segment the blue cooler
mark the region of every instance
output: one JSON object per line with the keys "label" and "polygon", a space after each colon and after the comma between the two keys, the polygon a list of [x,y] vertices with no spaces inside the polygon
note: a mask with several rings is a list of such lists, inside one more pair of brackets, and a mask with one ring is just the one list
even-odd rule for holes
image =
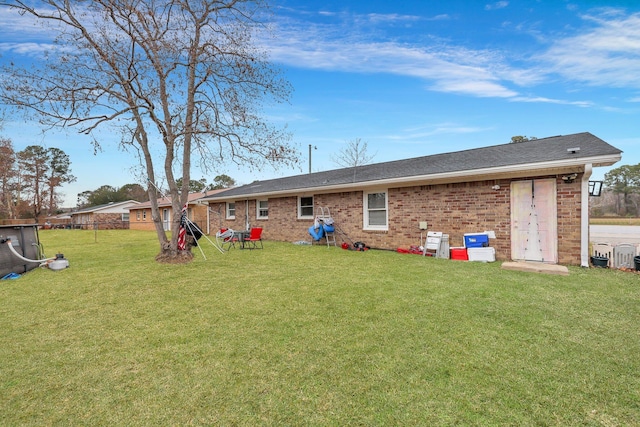
{"label": "blue cooler", "polygon": [[467,248],[480,248],[489,246],[489,239],[488,234],[482,233],[468,233],[464,235],[464,246]]}

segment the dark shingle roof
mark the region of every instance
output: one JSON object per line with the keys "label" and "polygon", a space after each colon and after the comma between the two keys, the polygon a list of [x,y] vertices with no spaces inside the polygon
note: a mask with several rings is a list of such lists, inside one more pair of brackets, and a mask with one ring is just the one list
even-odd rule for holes
{"label": "dark shingle roof", "polygon": [[[591,162],[598,166],[597,162],[605,160],[605,164],[613,164],[620,155],[621,151],[588,132],[569,135],[551,137],[516,143],[511,143],[461,151],[360,166],[356,168],[346,168],[255,182],[228,190],[206,199],[226,199],[237,196],[242,197],[257,194],[273,193],[296,190],[315,189],[351,184],[355,186],[376,181],[400,179],[411,177],[427,177],[434,175],[506,167],[521,165],[539,165],[543,169],[546,163],[566,161],[577,164]],[[575,152],[568,151],[573,148],[580,148]]]}

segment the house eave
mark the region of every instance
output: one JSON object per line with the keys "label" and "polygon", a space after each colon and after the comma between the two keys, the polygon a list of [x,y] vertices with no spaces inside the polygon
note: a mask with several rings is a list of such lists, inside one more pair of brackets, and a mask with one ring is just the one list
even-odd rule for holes
{"label": "house eave", "polygon": [[311,193],[315,194],[330,193],[376,188],[393,188],[402,186],[448,184],[497,179],[525,177],[535,175],[549,175],[572,172],[581,172],[586,164],[590,164],[594,167],[609,166],[621,160],[621,154],[613,154],[608,156],[585,157],[573,159],[566,159],[541,163],[519,164],[488,168],[467,170],[424,175],[415,175],[403,177],[346,183],[342,184],[295,188],[280,190],[231,195],[226,197],[222,195],[218,197],[214,196],[202,199],[207,202],[222,202],[238,200],[257,199],[271,197],[298,195],[302,193]]}

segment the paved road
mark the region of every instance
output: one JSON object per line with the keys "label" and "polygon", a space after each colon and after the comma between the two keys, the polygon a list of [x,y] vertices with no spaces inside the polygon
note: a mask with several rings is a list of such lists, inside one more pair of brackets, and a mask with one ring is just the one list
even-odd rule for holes
{"label": "paved road", "polygon": [[625,243],[640,244],[640,226],[596,225],[590,225],[590,241],[596,243],[606,243],[614,245],[620,243]]}

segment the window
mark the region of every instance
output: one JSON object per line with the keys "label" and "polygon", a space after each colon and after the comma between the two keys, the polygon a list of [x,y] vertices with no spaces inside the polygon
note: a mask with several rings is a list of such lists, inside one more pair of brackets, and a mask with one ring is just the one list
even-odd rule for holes
{"label": "window", "polygon": [[266,200],[258,200],[257,203],[257,218],[260,219],[268,219],[268,201]]}
{"label": "window", "polygon": [[127,222],[128,222],[130,218],[130,214],[128,213],[122,213],[122,221]]}
{"label": "window", "polygon": [[146,221],[147,213],[146,209],[145,211],[144,209],[142,213],[143,219],[143,221]]}
{"label": "window", "polygon": [[227,202],[226,205],[226,219],[235,219],[235,202]]}
{"label": "window", "polygon": [[314,210],[313,205],[314,207],[314,201],[313,196],[308,196],[304,197],[298,197],[298,218],[313,218]]}
{"label": "window", "polygon": [[140,210],[136,211],[136,220],[139,221],[140,221],[141,215],[140,211],[138,211]]}
{"label": "window", "polygon": [[387,212],[388,208],[387,203],[387,191],[383,192],[378,192],[364,193],[364,199],[363,203],[364,209],[364,229],[377,230],[388,230]]}

